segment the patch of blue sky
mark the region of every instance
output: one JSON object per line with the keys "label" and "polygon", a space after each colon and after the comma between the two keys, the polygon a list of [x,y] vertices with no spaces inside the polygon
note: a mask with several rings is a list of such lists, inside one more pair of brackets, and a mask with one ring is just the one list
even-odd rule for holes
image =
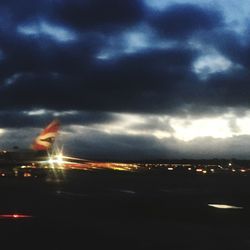
{"label": "patch of blue sky", "polygon": [[152,8],[160,11],[164,10],[170,6],[176,4],[191,4],[206,8],[212,8],[221,12],[229,29],[232,29],[236,31],[240,32],[244,31],[247,27],[250,19],[250,1],[248,0],[211,0],[143,0],[149,8]]}

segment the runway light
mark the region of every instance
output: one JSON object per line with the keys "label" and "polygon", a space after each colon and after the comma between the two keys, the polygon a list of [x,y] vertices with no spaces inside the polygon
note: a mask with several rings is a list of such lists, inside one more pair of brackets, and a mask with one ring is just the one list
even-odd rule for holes
{"label": "runway light", "polygon": [[53,165],[54,161],[51,157],[50,157],[48,161],[49,164],[52,165]]}
{"label": "runway light", "polygon": [[31,177],[32,176],[31,173],[25,172],[24,175],[24,177]]}
{"label": "runway light", "polygon": [[60,165],[63,164],[63,156],[61,152],[60,154],[56,155],[55,158],[55,162]]}
{"label": "runway light", "polygon": [[208,204],[208,206],[220,209],[243,209],[243,207],[231,206],[232,205],[222,204]]}
{"label": "runway light", "polygon": [[60,166],[64,163],[63,156],[62,154],[57,154],[59,155],[51,156],[48,161],[48,162],[50,165],[54,167],[54,163],[56,166]]}
{"label": "runway light", "polygon": [[0,219],[20,219],[31,218],[34,216],[23,214],[18,214],[14,213],[16,214],[0,214]]}

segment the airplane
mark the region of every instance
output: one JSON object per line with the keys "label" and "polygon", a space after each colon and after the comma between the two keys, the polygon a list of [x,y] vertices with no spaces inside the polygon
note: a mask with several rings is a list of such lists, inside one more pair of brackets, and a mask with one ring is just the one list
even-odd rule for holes
{"label": "airplane", "polygon": [[59,120],[55,119],[43,130],[35,140],[32,145],[32,149],[35,151],[46,151],[52,149],[53,144],[58,133],[60,126]]}
{"label": "airplane", "polygon": [[0,168],[6,168],[15,167],[23,165],[27,165],[35,163],[48,158],[48,154],[52,152],[54,142],[57,135],[60,127],[60,123],[59,120],[55,119],[47,125],[47,127],[40,132],[40,133],[35,139],[32,144],[30,149],[22,150],[9,151],[5,150],[0,151]]}
{"label": "airplane", "polygon": [[88,164],[89,160],[66,156],[63,154],[62,150],[53,147],[60,128],[60,123],[58,119],[55,119],[47,125],[34,140],[32,144],[30,149],[22,150],[9,151],[5,150],[0,151],[0,176],[6,176],[6,173],[10,171],[11,174],[15,170],[20,171],[22,168],[25,172],[28,169],[42,169],[47,168],[56,170],[57,169],[79,169],[84,170],[94,168],[92,165]]}
{"label": "airplane", "polygon": [[127,166],[123,166],[125,165],[120,163],[102,162],[94,161],[73,157],[63,155],[63,151],[53,147],[60,128],[60,123],[58,119],[54,119],[45,129],[43,129],[40,133],[35,139],[32,144],[30,149],[25,150],[7,151],[6,150],[0,151],[0,176],[6,176],[6,174],[9,170],[13,175],[13,170],[19,172],[23,170],[26,175],[25,171],[33,169],[33,171],[41,169],[52,169],[56,171],[61,169],[66,170],[99,170],[107,169],[122,170],[131,170],[135,167]]}

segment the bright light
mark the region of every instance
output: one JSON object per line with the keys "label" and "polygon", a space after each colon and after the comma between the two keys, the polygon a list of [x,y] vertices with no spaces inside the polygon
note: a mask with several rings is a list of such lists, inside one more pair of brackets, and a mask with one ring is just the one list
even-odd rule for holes
{"label": "bright light", "polygon": [[48,161],[47,161],[52,168],[60,166],[60,167],[65,163],[64,158],[65,157],[62,152],[63,151],[59,151],[59,152],[55,154],[49,155]]}
{"label": "bright light", "polygon": [[31,177],[32,176],[31,173],[25,172],[24,175],[24,177]]}
{"label": "bright light", "polygon": [[52,165],[54,164],[54,161],[52,157],[50,157],[48,161],[49,164]]}
{"label": "bright light", "polygon": [[170,122],[171,127],[175,130],[174,136],[179,139],[185,141],[189,141],[195,139],[193,138],[201,137],[205,137],[209,136],[215,138],[226,138],[231,136],[231,134],[232,134],[228,125],[228,121],[226,119],[220,118],[206,118],[194,120],[189,120],[174,118],[170,120]]}
{"label": "bright light", "polygon": [[231,206],[232,205],[220,204],[208,204],[208,206],[220,209],[243,209],[243,207]]}
{"label": "bright light", "polygon": [[195,172],[202,172],[203,170],[199,168],[195,170],[197,171]]}
{"label": "bright light", "polygon": [[62,153],[59,154],[55,156],[56,160],[55,158],[55,163],[60,165],[63,164],[63,157]]}

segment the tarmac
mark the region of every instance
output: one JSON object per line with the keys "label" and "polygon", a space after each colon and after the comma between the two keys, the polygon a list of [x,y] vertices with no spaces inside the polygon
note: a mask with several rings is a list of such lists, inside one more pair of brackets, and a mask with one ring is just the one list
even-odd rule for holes
{"label": "tarmac", "polygon": [[26,178],[14,177],[0,177],[0,238],[1,244],[6,245],[8,249],[71,249],[161,249],[206,249],[233,249],[238,250],[250,248],[250,175],[223,175],[171,174],[163,171],[155,172],[88,171],[80,171],[72,170],[41,177],[30,177]]}

